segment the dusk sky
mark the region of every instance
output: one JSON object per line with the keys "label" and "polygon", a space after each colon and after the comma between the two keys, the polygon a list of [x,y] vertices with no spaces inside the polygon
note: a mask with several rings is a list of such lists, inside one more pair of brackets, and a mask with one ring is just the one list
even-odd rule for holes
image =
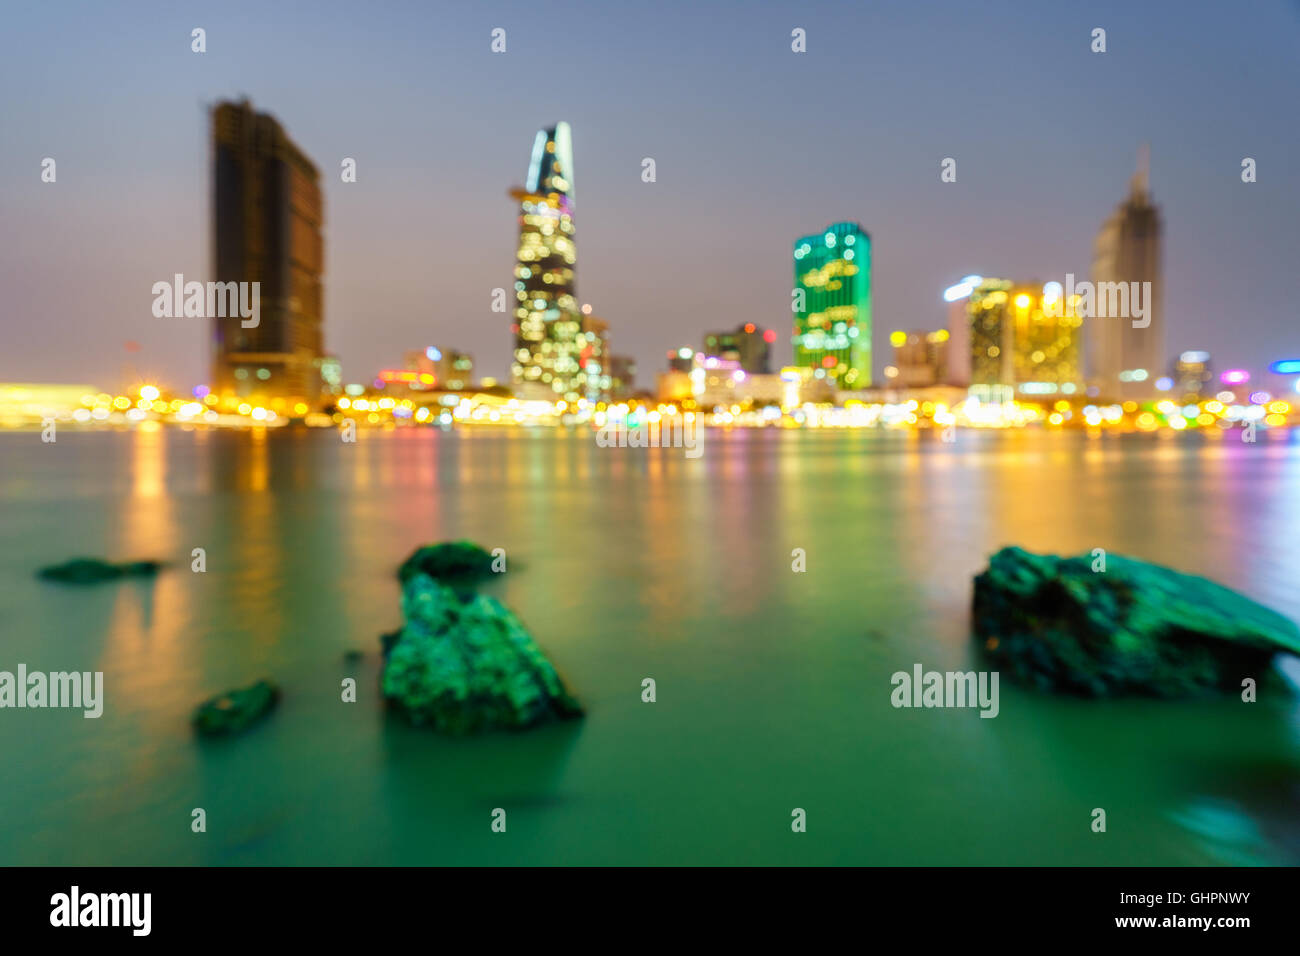
{"label": "dusk sky", "polygon": [[[790,361],[791,242],[836,220],[857,220],[872,235],[876,370],[884,364],[890,330],[938,328],[946,319],[941,290],[968,273],[1041,281],[1088,275],[1096,230],[1126,194],[1140,143],[1151,143],[1151,190],[1165,217],[1166,358],[1191,347],[1211,350],[1220,369],[1300,356],[1296,287],[1300,229],[1300,7],[1295,3],[847,3],[259,3],[7,4],[0,42],[0,330],[0,380],[121,384],[124,370],[183,389],[208,379],[208,321],[151,315],[154,281],[210,278],[208,104],[242,95],[276,117],[321,170],[326,204],[325,340],[351,383],[402,363],[403,351],[432,344],[472,351],[480,375],[505,376],[511,347],[510,317],[490,311],[492,289],[511,286],[517,227],[508,188],[524,181],[534,131],[564,119],[573,126],[579,297],[610,323],[613,351],[637,357],[639,386],[651,386],[668,348],[699,345],[702,333],[751,321],[779,330],[778,364]],[[1092,28],[1106,28],[1108,53],[1089,52]],[[958,160],[957,183],[940,183],[942,158]],[[340,182],[342,158],[357,159],[358,183]],[[1240,181],[1242,157],[1258,161],[1258,183]],[[507,30],[508,53],[489,51],[492,28]],[[207,30],[207,53],[190,52],[192,28]],[[57,160],[57,183],[41,183],[41,160]],[[657,183],[641,182],[642,157],[656,159]],[[807,30],[807,53],[790,52],[793,28]]]}

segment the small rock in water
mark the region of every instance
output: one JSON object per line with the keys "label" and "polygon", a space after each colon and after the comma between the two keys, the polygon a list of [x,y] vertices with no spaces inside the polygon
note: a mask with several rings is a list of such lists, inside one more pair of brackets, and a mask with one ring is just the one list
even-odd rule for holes
{"label": "small rock in water", "polygon": [[278,687],[269,681],[262,680],[248,687],[231,691],[213,698],[199,705],[193,714],[192,722],[199,733],[206,736],[218,736],[240,732],[267,715],[278,702],[280,694]]}
{"label": "small rock in water", "polygon": [[582,716],[582,709],[567,690],[552,665],[513,613],[489,595],[464,595],[420,572],[405,579],[402,604],[406,623],[399,633],[383,636],[385,658],[381,680],[382,693],[389,703],[415,724],[458,735],[496,729],[523,729],[556,719]]}
{"label": "small rock in water", "polygon": [[1243,678],[1262,679],[1277,652],[1300,654],[1300,629],[1287,618],[1225,587],[1208,580],[1135,559],[1108,554],[1104,570],[1094,571],[1090,555],[1064,558],[1007,547],[991,556],[989,568],[974,579],[973,626],[989,658],[1012,677],[1044,689],[1099,697],[1132,694],[1178,697],[1217,691],[1240,691]]}
{"label": "small rock in water", "polygon": [[148,560],[144,561],[115,563],[100,559],[86,558],[77,558],[60,565],[49,566],[41,569],[37,572],[38,577],[63,583],[78,584],[93,584],[129,576],[146,577],[154,576],[163,566],[160,562]]}
{"label": "small rock in water", "polygon": [[473,542],[463,540],[423,546],[417,549],[401,566],[398,573],[399,580],[405,585],[411,578],[418,574],[449,583],[458,582],[470,582],[493,575],[493,555]]}

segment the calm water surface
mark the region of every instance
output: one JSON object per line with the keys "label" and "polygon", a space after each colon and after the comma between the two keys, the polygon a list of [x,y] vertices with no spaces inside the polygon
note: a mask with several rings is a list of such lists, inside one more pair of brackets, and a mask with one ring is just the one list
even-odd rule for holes
{"label": "calm water surface", "polygon": [[[969,630],[970,579],[1002,544],[1071,554],[1101,547],[1214,577],[1300,620],[1300,438],[1274,434],[1254,445],[1184,436],[1089,439],[1079,434],[963,434],[955,446],[894,432],[711,432],[703,458],[687,460],[680,450],[598,448],[590,432],[362,432],[353,446],[329,432],[263,434],[166,430],[146,432],[0,435],[0,670],[103,670],[107,706],[99,721],[72,711],[0,710],[0,862],[14,864],[670,864],[1176,864],[1300,863],[1300,704],[1271,695],[1258,702],[1061,701],[1002,683],[1000,717],[980,720],[977,710],[894,710],[889,703],[893,671],[976,667]],[[417,544],[462,536],[508,552],[511,572],[492,586],[521,616],[590,711],[586,720],[519,735],[443,740],[386,716],[378,699],[378,635],[400,624],[395,567]],[[187,720],[198,700],[267,675],[286,691],[274,717],[236,741],[197,742]],[[157,581],[72,589],[36,581],[33,570],[80,554],[172,561]],[[359,702],[341,703],[340,681],[357,676]],[[508,834],[490,833],[492,808],[508,810]],[[794,807],[808,811],[808,833],[790,832]],[[657,703],[640,702],[642,678],[657,680]],[[207,810],[207,833],[190,832],[192,808]],[[1108,833],[1089,830],[1094,807],[1108,812]],[[206,549],[207,573],[191,573],[190,552]],[[792,548],[806,550],[807,573],[791,573]]]}

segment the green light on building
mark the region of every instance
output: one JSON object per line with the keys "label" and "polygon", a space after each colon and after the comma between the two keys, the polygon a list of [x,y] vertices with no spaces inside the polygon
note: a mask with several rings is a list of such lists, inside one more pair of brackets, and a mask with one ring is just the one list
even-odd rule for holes
{"label": "green light on building", "polygon": [[870,388],[872,369],[871,338],[871,290],[870,286],[871,238],[856,222],[833,223],[821,232],[801,238],[794,243],[793,256],[796,297],[794,303],[794,352],[796,366],[822,370],[822,375],[843,389]]}

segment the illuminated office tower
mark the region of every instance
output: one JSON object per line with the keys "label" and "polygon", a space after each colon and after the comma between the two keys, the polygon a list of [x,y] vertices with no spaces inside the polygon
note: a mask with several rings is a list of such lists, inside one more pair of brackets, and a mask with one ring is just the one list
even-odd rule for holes
{"label": "illuminated office tower", "polygon": [[1130,317],[1090,317],[1084,318],[1089,357],[1089,379],[1100,391],[1101,397],[1143,397],[1154,394],[1154,383],[1164,365],[1163,291],[1161,268],[1162,224],[1159,210],[1151,201],[1148,186],[1147,154],[1145,146],[1140,154],[1138,170],[1131,181],[1131,193],[1106,222],[1097,236],[1091,279],[1100,288],[1099,283],[1150,283],[1150,298],[1146,300],[1148,327],[1134,328]]}
{"label": "illuminated office tower", "polygon": [[969,336],[971,360],[970,377],[970,391],[973,396],[984,402],[1006,402],[1014,398],[1014,327],[1010,310],[1010,294],[1014,284],[1009,279],[984,279],[969,291],[965,300],[970,332]]}
{"label": "illuminated office tower", "polygon": [[858,223],[840,222],[828,226],[823,232],[801,238],[794,243],[794,343],[795,365],[813,370],[813,377],[825,379],[841,389],[862,389],[871,386],[872,364],[871,340],[872,332],[870,275],[871,261],[871,239]]}
{"label": "illuminated office tower", "polygon": [[259,284],[260,313],[256,327],[244,327],[241,317],[212,318],[213,352],[211,392],[228,400],[242,399],[275,407],[301,402],[314,406],[322,396],[322,377],[331,367],[323,349],[323,203],[318,170],[271,115],[255,112],[248,100],[220,103],[212,109],[214,281]]}
{"label": "illuminated office tower", "polygon": [[1026,395],[1074,394],[1082,385],[1080,342],[1081,321],[1076,312],[1077,301],[1065,303],[1065,291],[1059,283],[1051,281],[1045,285],[1034,284],[1015,287],[1009,294],[1013,331],[1014,355],[1013,366],[1017,392]]}
{"label": "illuminated office tower", "polygon": [[1003,402],[1019,395],[1075,394],[1081,382],[1079,330],[1081,322],[1074,308],[1078,301],[1066,303],[1060,283],[1020,284],[1001,279],[984,279],[970,291],[967,301],[971,349],[971,392],[982,401]]}
{"label": "illuminated office tower", "polygon": [[511,196],[519,202],[519,241],[515,273],[514,352],[511,368],[512,379],[521,397],[541,397],[572,402],[585,397],[586,387],[580,361],[583,347],[582,318],[575,296],[574,190],[571,133],[568,123],[560,122],[555,127],[537,131],[525,186],[511,190]]}

